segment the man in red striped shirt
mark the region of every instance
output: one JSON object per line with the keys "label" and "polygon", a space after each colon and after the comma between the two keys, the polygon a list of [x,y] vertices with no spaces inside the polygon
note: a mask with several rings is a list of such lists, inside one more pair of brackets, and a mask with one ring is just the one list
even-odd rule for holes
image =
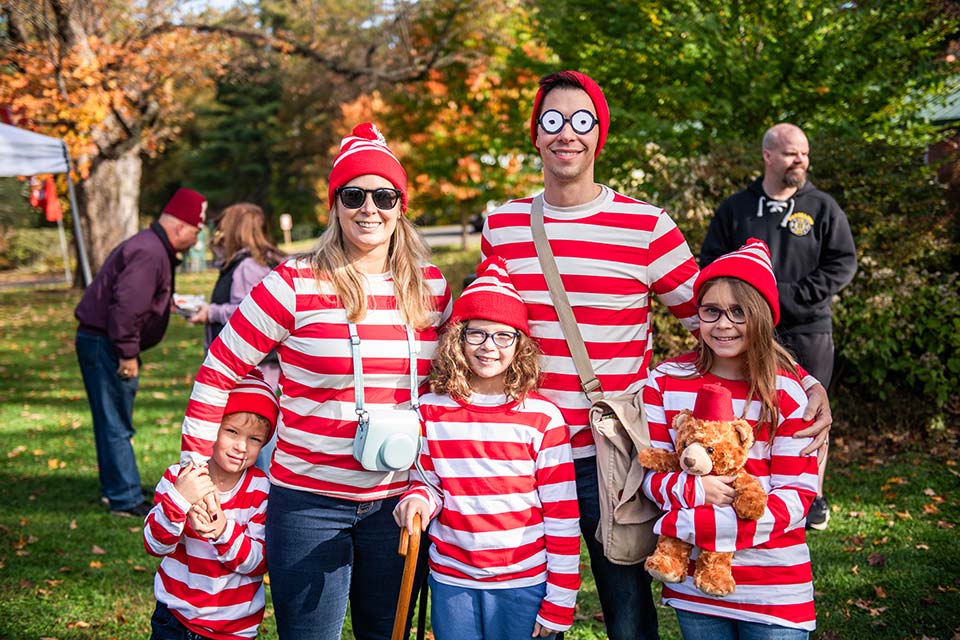
{"label": "man in red striped shirt", "polygon": [[[655,294],[690,332],[698,328],[692,286],[699,269],[679,228],[663,209],[619,193],[594,181],[595,162],[606,140],[610,122],[608,105],[600,87],[587,75],[574,71],[563,71],[541,78],[531,120],[531,138],[542,159],[544,184],[544,227],[591,361],[606,396],[638,393],[643,388],[651,361],[653,338],[650,328],[651,294]],[[530,226],[532,196],[508,202],[487,216],[481,248],[483,259],[495,254],[504,257],[511,278],[527,306],[531,335],[537,338],[543,351],[541,393],[560,408],[570,432],[576,471],[581,530],[586,543],[609,638],[613,640],[657,639],[657,619],[648,576],[641,565],[619,565],[608,561],[595,534],[600,521],[600,497],[596,466],[596,449],[588,421],[590,403],[584,393],[538,260]],[[824,391],[815,385],[806,417],[820,416],[814,426],[796,435],[817,436],[811,448],[820,445],[832,420]]]}

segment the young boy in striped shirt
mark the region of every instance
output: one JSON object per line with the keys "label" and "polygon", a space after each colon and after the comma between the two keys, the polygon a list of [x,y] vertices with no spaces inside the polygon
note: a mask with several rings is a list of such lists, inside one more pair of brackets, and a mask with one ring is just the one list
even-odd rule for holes
{"label": "young boy in striped shirt", "polygon": [[253,466],[262,445],[268,442],[276,426],[279,406],[275,393],[255,369],[230,394],[207,467],[175,464],[168,468],[156,488],[154,506],[144,521],[144,545],[147,552],[162,559],[155,578],[156,609],[151,621],[151,640],[255,639],[265,607],[263,577],[266,571],[264,548],[264,528],[269,482],[265,473]]}

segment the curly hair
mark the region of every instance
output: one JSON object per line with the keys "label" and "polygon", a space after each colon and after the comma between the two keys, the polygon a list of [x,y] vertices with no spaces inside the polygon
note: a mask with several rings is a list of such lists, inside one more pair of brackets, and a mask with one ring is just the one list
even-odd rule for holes
{"label": "curly hair", "polygon": [[[464,399],[471,395],[470,379],[474,375],[464,355],[463,336],[469,321],[465,320],[452,325],[448,325],[442,333],[433,363],[431,378],[431,390],[438,394],[447,394]],[[514,357],[504,376],[505,393],[516,400],[522,401],[528,393],[538,388],[540,379],[540,364],[541,350],[536,340],[520,332],[515,345]]]}

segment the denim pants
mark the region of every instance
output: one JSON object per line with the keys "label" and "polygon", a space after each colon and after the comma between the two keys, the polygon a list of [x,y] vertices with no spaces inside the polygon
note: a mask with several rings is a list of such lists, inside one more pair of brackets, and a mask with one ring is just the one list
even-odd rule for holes
{"label": "denim pants", "polygon": [[589,553],[591,568],[594,577],[609,640],[655,640],[659,639],[657,613],[651,590],[651,578],[641,563],[634,565],[620,565],[612,563],[604,556],[602,545],[595,535],[600,520],[599,483],[595,457],[574,460],[580,519],[580,528]]}
{"label": "denim pants", "polygon": [[430,574],[429,585],[431,592],[431,624],[436,640],[530,640],[546,590],[546,583],[525,587],[502,589],[474,589],[440,583]]}
{"label": "denim pants", "polygon": [[727,618],[712,616],[675,609],[682,635],[685,640],[696,640],[709,638],[711,640],[805,640],[810,636],[806,630],[761,623],[741,621]]}
{"label": "denim pants", "polygon": [[92,415],[100,482],[102,495],[109,499],[111,510],[125,510],[144,502],[140,476],[131,440],[135,432],[133,426],[133,405],[138,386],[138,378],[123,380],[117,373],[119,365],[119,355],[109,338],[78,331],[75,344],[78,360]]}
{"label": "denim pants", "polygon": [[390,640],[405,559],[398,554],[400,531],[391,514],[398,501],[397,497],[379,501],[361,502],[333,498],[273,485],[271,489],[266,516],[266,553],[278,633],[281,640],[339,640],[349,599],[354,636],[359,640]]}
{"label": "denim pants", "polygon": [[210,640],[210,638],[194,632],[189,629],[179,621],[165,604],[158,602],[151,620],[151,633],[150,640]]}

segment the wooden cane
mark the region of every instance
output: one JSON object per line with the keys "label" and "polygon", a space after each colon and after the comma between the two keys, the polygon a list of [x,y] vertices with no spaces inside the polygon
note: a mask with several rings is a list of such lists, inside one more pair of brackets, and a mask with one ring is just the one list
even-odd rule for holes
{"label": "wooden cane", "polygon": [[406,527],[402,528],[398,551],[399,555],[405,556],[405,561],[400,590],[391,640],[405,640],[404,635],[417,564],[419,551],[421,532],[421,519],[419,514],[415,514],[413,521],[414,534],[409,534]]}

